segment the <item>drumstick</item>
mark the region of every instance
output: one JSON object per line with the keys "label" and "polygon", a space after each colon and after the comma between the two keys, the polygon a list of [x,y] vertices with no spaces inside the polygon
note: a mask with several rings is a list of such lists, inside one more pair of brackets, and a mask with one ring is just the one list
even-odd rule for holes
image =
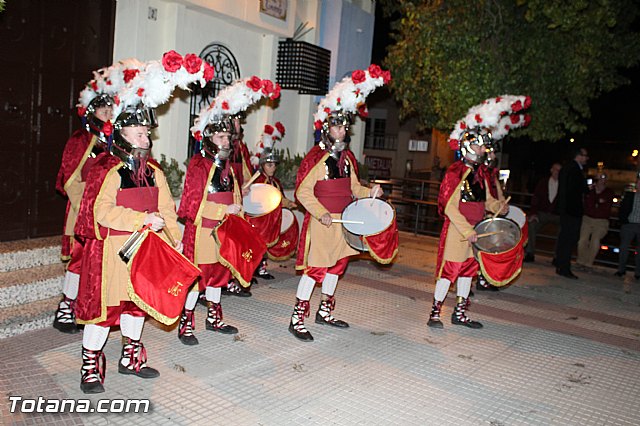
{"label": "drumstick", "polygon": [[[165,225],[162,229],[163,232],[168,239],[171,245],[175,247],[176,243],[175,240],[170,232]],[[156,212],[155,215],[158,217],[162,218],[162,216],[160,213]]]}
{"label": "drumstick", "polygon": [[377,190],[374,195],[373,195],[370,203],[370,207],[372,207],[374,203],[375,198],[376,199],[378,192]]}
{"label": "drumstick", "polygon": [[500,204],[502,204],[500,208],[496,213],[495,212],[492,218],[493,219],[497,218],[497,217],[500,213],[500,212],[505,205],[510,201],[511,197],[510,195],[505,201]]}
{"label": "drumstick", "polygon": [[165,235],[168,239],[170,243],[174,248],[176,244],[175,240],[170,232],[165,225],[162,230]]}
{"label": "drumstick", "polygon": [[247,188],[259,177],[261,172],[259,171],[258,171],[254,173],[254,174],[250,179],[250,180],[245,183],[242,187],[242,189],[246,189]]}
{"label": "drumstick", "polygon": [[[481,238],[498,234],[505,232],[502,230],[498,231],[496,231],[479,234],[478,233],[477,238]],[[463,242],[468,240],[467,239],[462,239],[459,241]]]}
{"label": "drumstick", "polygon": [[362,221],[349,220],[337,219],[332,219],[333,224],[334,223],[353,224],[364,224],[364,222]]}

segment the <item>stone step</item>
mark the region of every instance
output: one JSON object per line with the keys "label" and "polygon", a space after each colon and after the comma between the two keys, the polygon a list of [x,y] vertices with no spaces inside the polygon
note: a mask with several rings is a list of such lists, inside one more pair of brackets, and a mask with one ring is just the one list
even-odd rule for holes
{"label": "stone step", "polygon": [[65,269],[62,263],[50,264],[52,265],[37,266],[27,269],[23,269],[6,272],[0,272],[0,309],[18,305],[22,305],[56,296],[58,297],[61,295]]}
{"label": "stone step", "polygon": [[54,296],[46,299],[37,301],[22,305],[18,305],[0,309],[0,339],[6,338],[25,333],[25,332],[52,327],[54,315],[61,296]]}
{"label": "stone step", "polygon": [[53,237],[38,238],[32,239],[7,242],[0,243],[0,272],[6,272],[53,264],[60,263],[60,252],[61,236],[55,236]]}

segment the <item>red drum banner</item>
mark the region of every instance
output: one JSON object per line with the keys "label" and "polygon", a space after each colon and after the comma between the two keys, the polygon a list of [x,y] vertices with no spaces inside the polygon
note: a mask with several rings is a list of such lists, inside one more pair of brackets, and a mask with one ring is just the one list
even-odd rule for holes
{"label": "red drum banner", "polygon": [[200,270],[186,258],[153,232],[147,231],[147,234],[128,264],[130,275],[130,280],[127,290],[132,301],[151,316],[164,324],[170,325],[178,319],[182,311],[189,289],[195,280],[200,274]]}
{"label": "red drum banner", "polygon": [[254,272],[260,263],[267,249],[266,244],[262,238],[251,224],[242,218],[236,215],[228,215],[213,231],[213,235],[219,246],[219,260],[221,264],[229,269],[234,277],[245,287],[248,287]]}

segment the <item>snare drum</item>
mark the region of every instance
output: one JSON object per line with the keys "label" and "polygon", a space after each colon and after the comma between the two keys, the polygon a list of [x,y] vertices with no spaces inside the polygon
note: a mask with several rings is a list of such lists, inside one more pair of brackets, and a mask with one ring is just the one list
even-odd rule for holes
{"label": "snare drum", "polygon": [[359,251],[368,251],[377,262],[388,263],[396,256],[398,244],[398,235],[395,210],[389,203],[380,199],[364,198],[352,202],[345,208],[342,214],[342,219],[361,223],[344,223],[343,227],[345,239],[350,246]]}
{"label": "snare drum", "polygon": [[279,237],[277,243],[268,248],[268,255],[271,260],[285,260],[291,257],[295,254],[297,248],[299,236],[299,227],[298,222],[293,212],[290,209],[282,208],[282,217]]}
{"label": "snare drum", "polygon": [[521,230],[517,223],[510,219],[497,217],[483,220],[474,227],[476,234],[496,233],[494,234],[479,238],[473,245],[475,250],[494,254],[504,252],[514,248],[521,239]]}
{"label": "snare drum", "polygon": [[254,216],[258,216],[270,213],[280,206],[282,199],[281,191],[277,188],[269,184],[257,183],[258,184],[253,184],[249,187],[250,191],[243,199],[243,210],[249,215]]}
{"label": "snare drum", "polygon": [[526,241],[526,235],[515,221],[505,218],[489,218],[478,223],[474,228],[477,234],[496,233],[478,239],[473,245],[475,256],[485,277],[492,285],[500,287],[510,283],[520,273],[522,265],[524,252],[523,245]]}

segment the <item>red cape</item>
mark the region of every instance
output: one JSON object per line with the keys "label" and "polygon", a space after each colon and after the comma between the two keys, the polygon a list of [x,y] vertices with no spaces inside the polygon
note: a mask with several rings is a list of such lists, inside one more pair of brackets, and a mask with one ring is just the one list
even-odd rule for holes
{"label": "red cape", "polygon": [[447,204],[455,191],[459,190],[460,184],[465,173],[469,168],[460,160],[452,164],[447,170],[441,184],[438,199],[438,213],[445,218],[440,237],[438,249],[436,271],[436,279],[440,278],[440,272],[443,265],[443,258],[446,239],[449,227],[451,223],[449,219],[444,213]]}
{"label": "red cape", "polygon": [[[123,163],[120,159],[107,153],[102,153],[99,157],[87,175],[85,190],[80,206],[74,231],[76,235],[84,239],[85,243],[83,248],[82,265],[79,288],[75,308],[75,313],[78,319],[87,322],[93,321],[102,316],[102,263],[104,243],[106,236],[106,229],[99,225],[94,215],[94,206],[108,172]],[[149,163],[159,168],[159,164],[150,159]]]}
{"label": "red cape", "polygon": [[83,249],[82,263],[78,295],[76,299],[75,312],[77,319],[84,321],[92,321],[102,316],[102,263],[105,233],[101,232],[94,215],[94,207],[96,199],[101,189],[107,174],[112,168],[122,163],[119,159],[105,153],[96,162],[88,174],[84,194],[81,202],[75,229],[75,234],[83,238],[85,242]]}
{"label": "red cape", "polygon": [[195,154],[191,159],[187,168],[184,187],[179,208],[177,212],[178,216],[186,221],[182,241],[184,245],[183,253],[190,261],[194,262],[196,231],[196,227],[194,223],[205,193],[205,188],[208,184],[207,179],[213,163],[210,159],[206,158],[199,154]]}
{"label": "red cape", "polygon": [[[64,147],[61,165],[56,178],[56,190],[65,197],[67,196],[64,186],[82,161],[82,157],[89,145],[93,135],[84,129],[80,129],[75,131],[68,140]],[[71,203],[67,202],[64,218],[61,253],[62,258],[66,259],[70,258],[71,252],[71,243],[72,237],[66,236],[66,224],[69,211],[71,207]]]}
{"label": "red cape", "polygon": [[246,169],[251,173],[255,168],[251,165],[250,158],[251,156],[247,147],[245,143],[241,140],[235,139],[232,144],[234,151],[239,149],[240,154],[241,158],[241,162],[232,162],[231,165],[234,169],[234,172],[239,185],[243,185],[244,181],[243,166],[248,168]]}
{"label": "red cape", "polygon": [[[325,150],[321,149],[319,145],[315,145],[303,159],[298,170],[296,178],[296,188],[295,197],[299,205],[301,205],[297,197],[297,190],[300,185],[314,167],[319,164],[328,153]],[[296,263],[296,269],[302,269],[306,268],[305,260],[307,253],[307,243],[309,223],[311,217],[309,213],[305,212],[303,223],[298,244]],[[357,161],[352,151],[347,150],[346,154],[350,162],[352,167],[351,171],[358,176],[358,170]]]}

